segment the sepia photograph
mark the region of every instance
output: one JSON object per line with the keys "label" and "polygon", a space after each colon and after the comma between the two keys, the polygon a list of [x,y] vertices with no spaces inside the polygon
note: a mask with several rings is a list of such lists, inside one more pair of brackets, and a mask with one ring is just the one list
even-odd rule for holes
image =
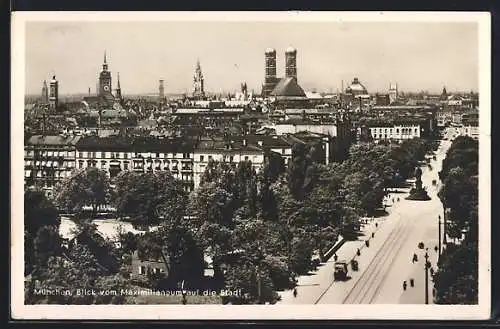
{"label": "sepia photograph", "polygon": [[490,17],[488,13],[306,12],[16,12],[12,14],[11,255],[11,314],[14,319],[484,319],[490,315],[491,266],[490,261],[490,93]]}

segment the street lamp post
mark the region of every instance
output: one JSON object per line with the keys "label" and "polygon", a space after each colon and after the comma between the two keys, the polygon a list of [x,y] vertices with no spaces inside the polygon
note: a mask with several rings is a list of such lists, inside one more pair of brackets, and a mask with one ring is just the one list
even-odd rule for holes
{"label": "street lamp post", "polygon": [[425,296],[425,304],[429,304],[428,295],[428,274],[429,264],[428,260],[429,256],[426,248],[425,259]]}
{"label": "street lamp post", "polygon": [[261,288],[261,279],[259,271],[259,266],[256,266],[256,271],[257,285],[258,303],[259,304],[263,303],[262,302],[262,298],[261,293],[262,295]]}
{"label": "street lamp post", "polygon": [[443,245],[445,246],[447,245],[446,228],[446,209],[444,205],[443,206]]}
{"label": "street lamp post", "polygon": [[441,216],[439,214],[438,219],[438,249],[438,261],[439,261],[441,253],[441,224],[442,224],[441,220]]}

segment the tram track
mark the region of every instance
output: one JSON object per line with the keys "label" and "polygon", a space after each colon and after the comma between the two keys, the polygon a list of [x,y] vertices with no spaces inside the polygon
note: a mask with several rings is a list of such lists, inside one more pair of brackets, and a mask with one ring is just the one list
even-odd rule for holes
{"label": "tram track", "polygon": [[383,245],[379,249],[360,277],[349,292],[342,302],[344,304],[359,304],[367,302],[371,303],[374,299],[384,280],[383,278],[396,258],[397,254],[411,231],[411,226],[401,218],[398,225],[391,233],[389,237],[385,240]]}
{"label": "tram track", "polygon": [[[346,298],[343,299],[343,303],[346,303],[346,301],[353,292],[360,284],[366,276],[366,271],[373,267],[377,260],[383,259],[385,254],[389,250],[391,250],[390,246],[400,237],[403,230],[407,228],[402,221],[401,215],[397,212],[398,220],[396,225],[389,234],[389,235],[383,243],[379,248],[367,267],[367,269],[356,282],[353,287],[350,291]],[[330,284],[326,288],[320,295],[314,303],[314,304],[318,304],[324,297],[328,291],[329,291],[336,281],[332,280]],[[407,231],[405,237],[409,233],[409,231]],[[403,241],[404,244],[404,238]]]}

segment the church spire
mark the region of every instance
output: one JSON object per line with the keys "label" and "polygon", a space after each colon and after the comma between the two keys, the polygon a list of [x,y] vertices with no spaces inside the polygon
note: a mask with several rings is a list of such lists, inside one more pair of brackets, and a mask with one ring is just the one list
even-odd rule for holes
{"label": "church spire", "polygon": [[104,57],[103,64],[102,68],[103,66],[103,71],[107,71],[108,70],[107,57],[106,51],[104,51]]}
{"label": "church spire", "polygon": [[42,103],[44,104],[48,104],[49,99],[48,94],[48,88],[46,80],[43,81],[42,90]]}
{"label": "church spire", "polygon": [[120,85],[120,81],[119,72],[117,74],[117,86],[116,90],[115,99],[119,102],[123,101],[122,100],[121,89]]}
{"label": "church spire", "polygon": [[203,75],[200,62],[198,58],[197,61],[195,71],[195,75],[198,79],[203,78]]}
{"label": "church spire", "polygon": [[197,60],[194,77],[193,81],[194,85],[193,96],[200,99],[204,98],[205,94],[204,89],[204,80],[203,76],[199,59],[197,59]]}

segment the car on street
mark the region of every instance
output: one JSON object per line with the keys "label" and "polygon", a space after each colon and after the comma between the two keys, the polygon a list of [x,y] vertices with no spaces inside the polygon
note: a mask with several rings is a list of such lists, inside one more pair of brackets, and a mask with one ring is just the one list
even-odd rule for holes
{"label": "car on street", "polygon": [[334,271],[334,280],[336,281],[340,280],[345,281],[347,278],[348,269],[347,262],[343,260],[339,261],[337,261],[335,262]]}

